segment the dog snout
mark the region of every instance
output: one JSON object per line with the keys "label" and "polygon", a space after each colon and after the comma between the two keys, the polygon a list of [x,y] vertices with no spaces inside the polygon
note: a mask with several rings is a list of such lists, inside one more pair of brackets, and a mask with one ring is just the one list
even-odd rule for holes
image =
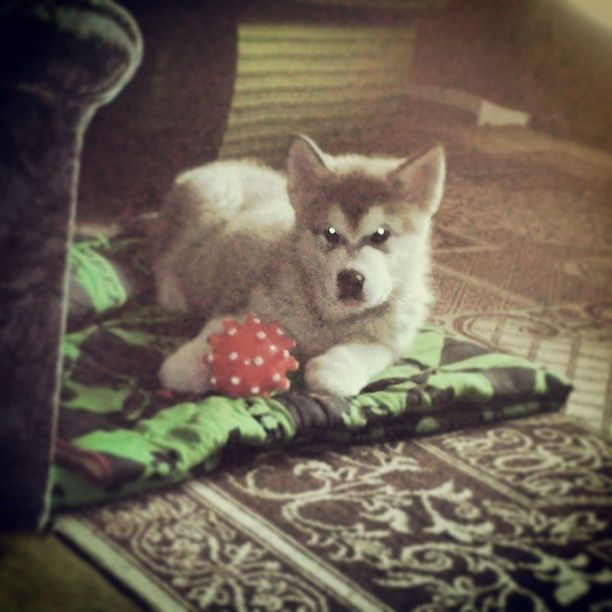
{"label": "dog snout", "polygon": [[365,278],[363,274],[353,269],[344,269],[338,273],[337,278],[338,296],[340,300],[345,300],[350,299],[359,300],[363,298],[363,289]]}

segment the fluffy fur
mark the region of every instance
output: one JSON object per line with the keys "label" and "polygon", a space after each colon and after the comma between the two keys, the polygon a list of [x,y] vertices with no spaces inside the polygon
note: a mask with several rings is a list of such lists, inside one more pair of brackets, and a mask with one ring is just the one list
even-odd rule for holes
{"label": "fluffy fur", "polygon": [[[202,393],[208,390],[208,373],[202,359],[208,349],[207,336],[220,330],[220,320],[227,316],[239,317],[251,310],[264,320],[276,320],[297,342],[297,355],[305,369],[305,381],[312,391],[349,396],[358,393],[371,377],[394,361],[409,346],[427,314],[431,298],[429,283],[431,218],[441,202],[445,172],[444,151],[439,145],[411,159],[369,158],[357,155],[333,156],[323,153],[311,139],[299,136],[289,149],[287,175],[249,161],[220,161],[180,174],[166,199],[155,236],[155,270],[160,304],[173,312],[198,311],[207,322],[201,333],[166,359],[160,370],[161,383],[169,389]],[[347,297],[341,289],[340,273],[361,279],[362,287]]]}

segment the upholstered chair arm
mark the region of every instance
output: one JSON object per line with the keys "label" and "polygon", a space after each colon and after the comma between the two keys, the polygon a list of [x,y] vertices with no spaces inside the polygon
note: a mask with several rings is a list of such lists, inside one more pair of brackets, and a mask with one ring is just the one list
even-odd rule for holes
{"label": "upholstered chair arm", "polygon": [[3,2],[0,11],[0,386],[0,529],[31,528],[45,524],[54,433],[56,425],[61,374],[61,346],[66,314],[67,256],[75,216],[80,153],[85,129],[98,106],[111,100],[125,86],[141,60],[142,46],[138,27],[127,12],[109,0],[33,1]]}

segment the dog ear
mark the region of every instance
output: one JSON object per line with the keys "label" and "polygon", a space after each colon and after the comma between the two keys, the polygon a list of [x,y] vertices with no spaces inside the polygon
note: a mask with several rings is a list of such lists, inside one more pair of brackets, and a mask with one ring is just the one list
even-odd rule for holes
{"label": "dog ear", "polygon": [[289,149],[287,165],[288,191],[290,199],[294,207],[301,208],[309,198],[314,188],[330,173],[324,161],[325,155],[309,137],[302,135],[296,135]]}
{"label": "dog ear", "polygon": [[430,216],[434,215],[438,208],[442,199],[446,171],[444,150],[442,144],[437,144],[425,152],[412,157],[390,172],[389,177],[395,185],[399,187],[402,195],[409,203],[416,203],[421,210]]}

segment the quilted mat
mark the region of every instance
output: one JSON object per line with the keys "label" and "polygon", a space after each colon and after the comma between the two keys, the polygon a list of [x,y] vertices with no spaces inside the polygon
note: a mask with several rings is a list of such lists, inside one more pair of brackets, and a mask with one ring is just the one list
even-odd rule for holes
{"label": "quilted mat", "polygon": [[315,442],[335,447],[342,444],[435,434],[485,423],[557,410],[563,405],[572,387],[562,377],[521,357],[496,352],[434,328],[423,328],[410,350],[399,362],[379,374],[354,398],[341,398],[306,393],[297,376],[290,392],[267,398],[258,397],[235,399],[214,395],[201,397],[170,393],[158,387],[157,372],[162,358],[195,332],[201,322],[170,316],[154,306],[139,240],[93,240],[77,243],[72,254],[71,326],[64,343],[65,365],[52,501],[56,509],[109,499],[180,481],[191,475],[208,472],[232,456],[244,459],[257,450]]}

